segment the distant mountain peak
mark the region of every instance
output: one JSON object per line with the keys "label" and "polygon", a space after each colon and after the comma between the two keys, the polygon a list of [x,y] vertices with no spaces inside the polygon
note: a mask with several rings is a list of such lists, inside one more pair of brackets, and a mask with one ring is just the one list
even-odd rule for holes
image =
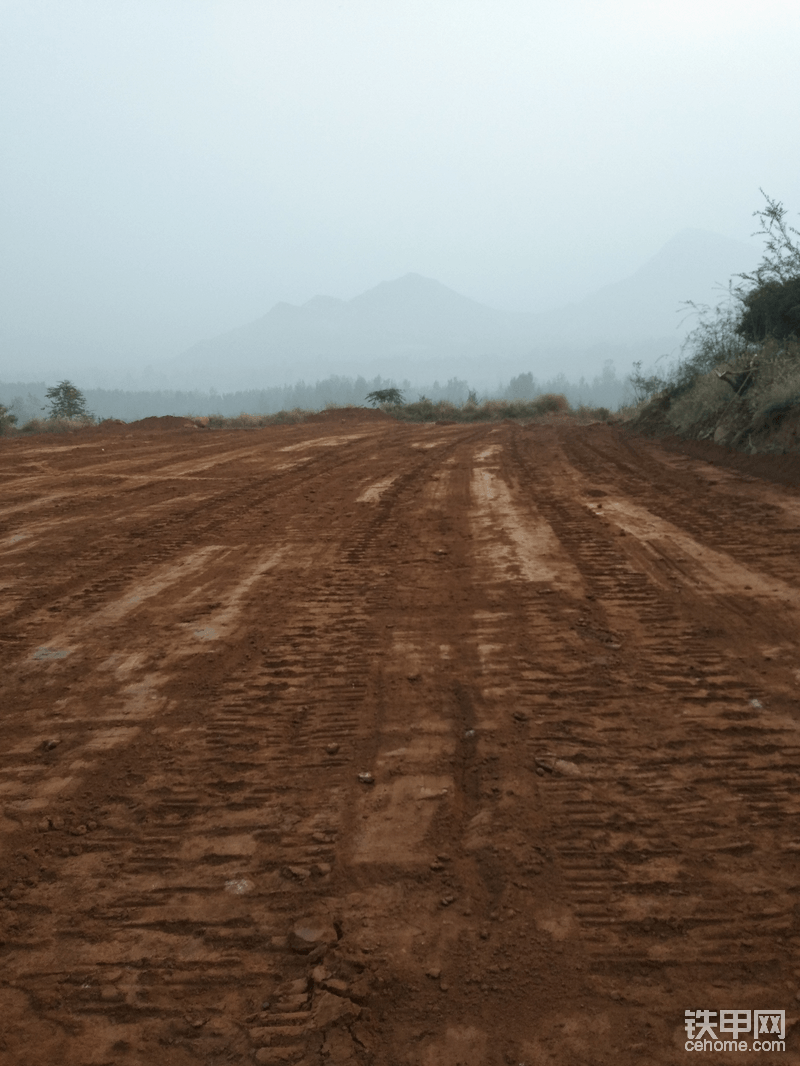
{"label": "distant mountain peak", "polygon": [[395,279],[383,282],[350,300],[349,305],[356,311],[370,314],[388,314],[415,313],[451,315],[457,313],[473,315],[477,312],[481,314],[497,314],[493,310],[459,293],[438,281],[414,272],[410,272]]}
{"label": "distant mountain peak", "polygon": [[329,309],[336,307],[341,307],[345,302],[340,299],[335,297],[324,295],[316,295],[301,305],[305,308],[313,310],[319,308]]}
{"label": "distant mountain peak", "polygon": [[693,254],[700,250],[704,255],[714,254],[757,254],[757,248],[754,244],[728,237],[712,231],[700,228],[684,228],[672,236],[649,260],[681,254]]}

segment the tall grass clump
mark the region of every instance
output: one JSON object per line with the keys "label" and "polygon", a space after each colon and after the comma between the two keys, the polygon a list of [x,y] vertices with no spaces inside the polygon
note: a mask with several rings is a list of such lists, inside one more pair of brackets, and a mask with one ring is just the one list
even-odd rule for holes
{"label": "tall grass clump", "polygon": [[564,396],[556,394],[546,394],[531,400],[495,399],[479,402],[474,395],[460,406],[445,400],[435,402],[422,395],[417,401],[405,404],[382,404],[382,409],[400,421],[411,422],[445,422],[462,423],[495,422],[506,420],[529,421],[541,420],[549,416],[564,415],[570,413],[570,405]]}

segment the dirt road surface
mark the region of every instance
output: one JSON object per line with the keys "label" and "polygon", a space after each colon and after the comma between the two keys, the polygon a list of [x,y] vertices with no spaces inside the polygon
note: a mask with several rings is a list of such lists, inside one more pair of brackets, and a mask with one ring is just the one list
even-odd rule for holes
{"label": "dirt road surface", "polygon": [[[313,423],[248,432],[145,428],[0,441],[2,715],[0,719],[0,1059],[5,1066],[264,1064],[415,1066],[584,1066],[683,1063],[686,1009],[786,1011],[786,1051],[758,1056],[759,1063],[799,1061],[800,908],[800,499],[795,488],[601,426],[417,425],[331,414]],[[750,1061],[753,1056],[721,1052],[714,1062]]]}

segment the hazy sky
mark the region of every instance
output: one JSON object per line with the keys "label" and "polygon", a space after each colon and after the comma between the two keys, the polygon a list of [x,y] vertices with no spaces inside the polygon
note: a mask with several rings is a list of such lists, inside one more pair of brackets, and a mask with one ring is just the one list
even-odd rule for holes
{"label": "hazy sky", "polygon": [[685,226],[748,240],[763,187],[800,218],[800,149],[798,145],[800,4],[786,0],[304,0],[0,0],[0,214],[2,234],[1,329],[83,338],[102,347],[156,359],[264,314],[278,299],[301,303],[319,292],[349,298],[381,281],[415,270],[496,307],[539,311],[628,274]]}

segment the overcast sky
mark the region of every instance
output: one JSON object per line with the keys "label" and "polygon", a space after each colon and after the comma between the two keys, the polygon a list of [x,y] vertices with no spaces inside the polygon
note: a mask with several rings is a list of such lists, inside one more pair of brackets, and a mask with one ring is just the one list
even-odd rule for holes
{"label": "overcast sky", "polygon": [[2,228],[2,329],[72,337],[156,359],[262,315],[278,300],[302,302],[319,293],[349,298],[380,282],[415,270],[498,308],[540,311],[629,274],[681,228],[698,227],[746,240],[754,230],[759,186],[786,204],[796,225],[800,208],[798,47],[800,43],[800,3],[790,0],[294,0],[0,0],[0,216]]}

